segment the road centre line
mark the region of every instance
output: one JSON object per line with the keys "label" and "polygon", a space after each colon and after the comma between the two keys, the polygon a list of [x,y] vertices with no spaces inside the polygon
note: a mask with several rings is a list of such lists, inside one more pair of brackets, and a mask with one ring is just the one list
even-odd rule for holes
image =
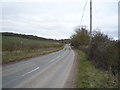
{"label": "road centre line", "polygon": [[58,57],[50,61],[51,62],[53,62],[57,59],[61,57],[59,56],[58,56]]}
{"label": "road centre line", "polygon": [[34,69],[29,72],[26,73],[21,76],[26,76],[26,75],[31,73],[39,69],[41,67],[38,67]]}

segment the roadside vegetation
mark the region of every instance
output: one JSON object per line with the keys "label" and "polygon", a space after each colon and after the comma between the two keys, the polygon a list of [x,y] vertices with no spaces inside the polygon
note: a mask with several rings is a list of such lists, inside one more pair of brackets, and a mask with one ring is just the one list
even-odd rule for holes
{"label": "roadside vegetation", "polygon": [[2,63],[5,64],[11,62],[19,61],[20,60],[31,57],[45,54],[60,50],[61,49],[63,48],[63,44],[62,44],[58,42],[43,40],[35,40],[18,37],[8,36],[2,36]]}
{"label": "roadside vegetation", "polygon": [[79,65],[78,78],[77,83],[77,87],[80,88],[116,88],[117,86],[117,82],[116,84],[117,78],[116,76],[115,78],[115,76],[111,74],[110,78],[111,77],[110,79],[109,77],[109,83],[108,80],[109,75],[108,73],[103,71],[103,70],[95,68],[95,67],[88,59],[87,55],[83,52],[80,50],[76,50],[76,51],[79,55],[80,56]]}
{"label": "roadside vegetation", "polygon": [[[76,49],[81,50],[87,55],[87,60],[86,58],[85,63],[83,59],[83,65],[80,66],[81,73],[88,75],[82,79],[87,84],[81,84],[80,87],[91,87],[87,82],[89,82],[89,79],[91,77],[93,77],[93,83],[96,83],[96,84],[95,86],[93,85],[92,87],[108,87],[106,88],[113,87],[118,87],[120,86],[119,79],[120,66],[118,56],[119,55],[118,52],[119,41],[117,41],[108,37],[108,36],[98,31],[94,31],[92,34],[91,41],[90,40],[90,36],[88,31],[85,26],[80,28],[76,28],[76,33],[72,36],[71,37],[71,45],[75,47]],[[89,66],[89,61],[93,66],[94,64],[94,67],[90,65]],[[84,73],[84,70],[86,69],[86,72],[90,72],[88,73]],[[115,79],[111,81],[111,78],[113,78]],[[83,66],[86,65],[87,65],[86,68]],[[98,83],[98,86],[96,81],[98,81],[99,85]],[[82,56],[84,57],[84,56],[81,52]],[[102,77],[102,75],[105,75],[105,78],[104,76]],[[106,76],[108,76],[107,79],[106,78],[105,80]],[[102,79],[104,80],[106,81],[102,81]],[[102,82],[103,84],[103,85],[101,84]],[[89,67],[88,69],[87,66]],[[101,74],[96,74],[99,73]],[[96,76],[98,75],[99,77]],[[100,79],[101,77],[101,80],[98,79]],[[83,69],[83,73],[82,71]],[[90,80],[91,81],[92,78]],[[98,69],[100,70],[97,70]],[[115,77],[112,77],[113,76]],[[84,86],[81,86],[82,85]]]}

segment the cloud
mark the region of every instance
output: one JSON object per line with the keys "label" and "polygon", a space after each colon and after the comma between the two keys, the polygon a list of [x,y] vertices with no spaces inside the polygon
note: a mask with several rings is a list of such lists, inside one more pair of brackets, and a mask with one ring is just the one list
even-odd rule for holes
{"label": "cloud", "polygon": [[[81,0],[39,0],[39,2],[36,1],[38,0],[25,0],[23,1],[21,0],[18,4],[17,0],[11,0],[11,2],[7,2],[7,0],[4,0],[2,4],[2,21],[3,27],[1,31],[6,31],[17,32],[21,33],[32,34],[44,37],[58,39],[68,38],[74,33],[73,28],[79,25],[80,25],[81,15],[82,15],[82,11],[85,1]],[[114,37],[117,37],[117,19],[118,14],[117,9],[117,0],[93,0],[93,29],[97,28],[95,27],[100,27],[104,32]],[[83,21],[83,23],[81,24],[86,25],[89,29],[89,3],[88,3]]]}
{"label": "cloud", "polygon": [[[72,2],[80,2],[80,0],[1,0],[1,2],[36,2],[45,3],[45,2],[49,3],[53,2],[51,3],[55,2],[58,3],[63,2],[61,3],[65,2],[69,2],[67,1]],[[93,0],[94,3],[94,1],[103,2],[118,2],[120,0]],[[81,0],[81,1],[82,1],[83,0]]]}

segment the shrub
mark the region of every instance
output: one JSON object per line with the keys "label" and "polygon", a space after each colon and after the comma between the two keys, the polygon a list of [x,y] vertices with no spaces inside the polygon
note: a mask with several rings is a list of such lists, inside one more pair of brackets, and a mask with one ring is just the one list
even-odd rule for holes
{"label": "shrub", "polygon": [[[80,28],[82,29],[77,28],[76,31],[76,32],[71,38],[71,46],[72,44],[75,48],[82,49],[80,48],[81,46],[83,51],[84,49],[87,54],[88,54],[89,60],[91,60],[96,67],[99,68],[106,70],[113,73],[115,75],[119,74],[118,73],[118,68],[120,65],[120,64],[118,64],[120,61],[117,60],[119,60],[118,57],[118,41],[113,40],[111,39],[106,35],[100,32],[97,32],[97,31],[92,34],[94,35],[92,35],[90,43],[89,42],[89,32],[84,28]],[[120,49],[119,50],[120,52]]]}
{"label": "shrub", "polygon": [[71,38],[71,45],[77,48],[79,48],[79,47],[88,45],[89,41],[89,34],[87,30],[88,29],[81,27],[83,28],[76,28],[76,32]]}

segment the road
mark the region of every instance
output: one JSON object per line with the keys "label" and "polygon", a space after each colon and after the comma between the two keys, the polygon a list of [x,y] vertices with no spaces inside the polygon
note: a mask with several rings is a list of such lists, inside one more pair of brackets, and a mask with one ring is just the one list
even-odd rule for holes
{"label": "road", "polygon": [[32,58],[28,60],[24,60],[16,63],[14,64],[10,64],[2,67],[2,87],[5,88],[63,88],[63,87],[65,84],[70,73],[70,71],[72,67],[74,61],[75,55],[74,51],[71,48],[68,44],[66,45],[65,45],[64,49],[61,50],[57,52],[52,53],[45,55]]}

